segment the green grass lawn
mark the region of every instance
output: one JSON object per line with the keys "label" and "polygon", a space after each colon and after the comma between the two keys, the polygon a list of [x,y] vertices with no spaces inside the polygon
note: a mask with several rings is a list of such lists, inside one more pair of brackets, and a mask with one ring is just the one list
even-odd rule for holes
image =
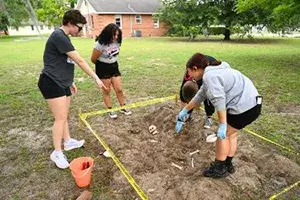
{"label": "green grass lawn", "polygon": [[[248,128],[295,151],[300,153],[300,130],[299,126],[300,116],[300,39],[269,39],[235,40],[228,42],[217,40],[201,40],[191,41],[175,38],[124,38],[122,44],[119,63],[123,79],[123,87],[129,103],[149,98],[169,96],[178,92],[185,69],[185,64],[188,58],[195,52],[200,52],[228,62],[234,68],[239,70],[251,79],[264,97],[263,112],[259,120],[252,124]],[[24,40],[17,38],[6,38],[0,40],[0,58],[1,62],[0,73],[0,148],[4,148],[11,142],[6,133],[12,129],[18,128],[41,132],[45,126],[50,126],[52,122],[52,117],[37,87],[37,81],[43,65],[42,58],[46,39],[41,40],[36,38]],[[92,81],[77,66],[75,78],[79,91],[78,95],[74,97],[71,107],[70,116],[76,118],[79,107],[84,111],[91,111],[104,109],[101,97]],[[81,55],[89,61],[94,43],[93,39],[72,38],[72,42]],[[29,153],[25,150],[20,150],[20,159],[30,159]],[[37,159],[46,160],[51,149],[49,145],[49,152],[44,152]],[[46,166],[38,165],[37,170]],[[15,178],[21,174],[17,172]],[[52,134],[49,129],[47,134]],[[293,153],[288,155],[293,158]],[[5,161],[0,159],[1,164]]]}

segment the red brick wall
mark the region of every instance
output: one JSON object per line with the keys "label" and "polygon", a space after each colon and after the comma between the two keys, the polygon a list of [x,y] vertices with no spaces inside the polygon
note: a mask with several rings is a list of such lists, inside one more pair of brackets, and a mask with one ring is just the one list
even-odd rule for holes
{"label": "red brick wall", "polygon": [[[142,34],[142,37],[157,36],[161,36],[165,35],[167,31],[167,27],[161,22],[159,22],[159,28],[154,28],[154,24],[153,22],[152,15],[142,15],[142,20],[141,24],[136,24],[135,19],[135,15],[121,15],[122,19],[122,27],[123,37],[131,37],[131,34],[130,21],[132,21],[132,35],[134,30],[140,30]],[[115,15],[101,15],[93,14],[92,16],[93,22],[93,26],[91,29],[92,36],[91,34],[89,37],[93,37],[97,36],[106,25],[110,23],[115,23]]]}

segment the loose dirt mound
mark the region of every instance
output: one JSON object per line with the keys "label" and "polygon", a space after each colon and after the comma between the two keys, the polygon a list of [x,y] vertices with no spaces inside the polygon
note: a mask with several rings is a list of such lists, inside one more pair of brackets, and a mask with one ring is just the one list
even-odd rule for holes
{"label": "loose dirt mound", "polygon": [[[203,124],[203,112],[195,111],[192,120],[185,125],[181,134],[177,135],[174,134],[174,128],[176,115],[179,111],[178,105],[173,102],[170,102],[143,108],[134,109],[132,116],[125,116],[120,114],[116,120],[111,120],[106,116],[95,116],[88,119],[92,127],[109,145],[121,162],[133,177],[137,183],[147,195],[149,199],[162,200],[171,199],[169,200],[224,199],[265,199],[281,191],[286,187],[300,180],[300,166],[288,158],[280,155],[274,147],[268,145],[264,142],[253,137],[246,133],[240,133],[238,141],[239,142],[238,151],[234,159],[237,170],[235,173],[223,179],[217,179],[206,178],[202,176],[202,172],[214,159],[215,143],[205,143],[206,135],[212,133],[216,127],[211,130],[206,130],[202,128]],[[112,169],[113,173],[112,178],[112,187],[116,190],[126,193],[130,193],[137,196],[118,169]],[[292,196],[300,196],[299,190],[292,190],[281,197],[288,199]],[[159,134],[154,135],[150,134],[148,129],[150,125],[156,125]],[[200,151],[190,156],[190,153],[198,149]],[[183,168],[181,169],[173,166],[173,163]],[[100,147],[94,150],[99,151]],[[193,161],[194,168],[192,165],[192,157]],[[97,173],[96,169],[93,173]]]}

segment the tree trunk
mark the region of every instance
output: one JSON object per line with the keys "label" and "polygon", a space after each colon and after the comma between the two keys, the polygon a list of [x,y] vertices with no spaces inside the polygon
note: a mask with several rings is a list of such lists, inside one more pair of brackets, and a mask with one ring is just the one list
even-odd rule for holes
{"label": "tree trunk", "polygon": [[226,40],[230,40],[230,30],[227,28],[225,28],[224,35],[224,37],[225,35],[224,40],[228,41]]}
{"label": "tree trunk", "polygon": [[32,20],[36,27],[38,33],[40,37],[40,38],[44,38],[43,37],[39,29],[39,25],[36,17],[35,12],[29,0],[23,0],[24,4],[25,3],[27,10],[29,13]]}

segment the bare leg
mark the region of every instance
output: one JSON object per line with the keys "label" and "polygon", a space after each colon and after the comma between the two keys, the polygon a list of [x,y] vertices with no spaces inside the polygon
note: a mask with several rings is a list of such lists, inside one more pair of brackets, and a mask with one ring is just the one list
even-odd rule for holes
{"label": "bare leg", "polygon": [[227,136],[226,139],[222,140],[218,138],[217,140],[216,147],[216,159],[222,161],[226,160],[227,156],[229,152],[230,146],[229,139]]}
{"label": "bare leg", "polygon": [[112,84],[116,94],[118,100],[120,105],[121,106],[125,105],[124,92],[123,94],[122,85],[121,76],[116,76],[118,77],[113,77],[111,78]]}
{"label": "bare leg", "polygon": [[53,137],[53,141],[55,149],[55,150],[60,151],[61,151],[61,144],[64,132],[64,128],[66,123],[67,123],[68,111],[68,101],[66,96],[62,96],[64,97],[60,97],[52,99],[47,100],[49,107],[53,114],[54,118],[54,123],[52,131]]}
{"label": "bare leg", "polygon": [[111,83],[111,79],[101,79],[101,80],[105,86],[108,90],[109,91],[103,91],[103,100],[107,108],[111,108],[112,106],[110,95],[110,89]]}
{"label": "bare leg", "polygon": [[227,125],[227,135],[225,140],[217,139],[216,152],[216,159],[221,161],[226,160],[227,156],[233,157],[236,151],[237,147],[237,136],[236,131],[238,131],[229,125]]}
{"label": "bare leg", "polygon": [[230,144],[230,148],[228,156],[231,157],[233,157],[235,155],[237,148],[237,129],[234,128],[229,125],[227,127],[227,131],[229,138]]}
{"label": "bare leg", "polygon": [[[67,117],[65,124],[64,123],[64,128],[63,137],[64,141],[68,141],[70,139],[69,126],[68,119]],[[69,112],[69,110],[71,99],[70,95],[69,97],[66,97],[67,105],[67,109]]]}

